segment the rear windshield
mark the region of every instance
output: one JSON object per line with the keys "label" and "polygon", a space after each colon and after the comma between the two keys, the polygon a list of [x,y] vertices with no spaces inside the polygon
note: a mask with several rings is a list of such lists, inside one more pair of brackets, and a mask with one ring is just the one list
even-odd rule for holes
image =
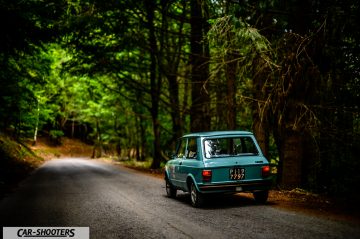
{"label": "rear windshield", "polygon": [[207,139],[203,141],[204,143],[205,157],[208,158],[226,157],[233,156],[256,155],[259,153],[254,142],[252,138],[247,136],[236,136],[238,137],[219,138],[215,138]]}

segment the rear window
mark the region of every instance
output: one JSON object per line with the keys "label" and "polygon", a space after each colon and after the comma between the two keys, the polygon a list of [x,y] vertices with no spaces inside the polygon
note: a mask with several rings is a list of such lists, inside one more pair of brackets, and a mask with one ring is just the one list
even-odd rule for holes
{"label": "rear window", "polygon": [[236,156],[253,155],[257,155],[258,151],[256,146],[252,138],[247,136],[240,137],[215,138],[207,139],[203,141],[204,145],[205,155],[206,158],[212,158],[223,157]]}

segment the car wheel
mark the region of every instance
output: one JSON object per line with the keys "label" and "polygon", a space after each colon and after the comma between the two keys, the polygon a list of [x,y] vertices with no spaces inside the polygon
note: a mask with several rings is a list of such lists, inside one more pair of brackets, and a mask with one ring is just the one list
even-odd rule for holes
{"label": "car wheel", "polygon": [[256,202],[263,204],[265,204],[268,198],[268,190],[264,190],[266,191],[259,191],[253,192],[254,197]]}
{"label": "car wheel", "polygon": [[194,183],[195,182],[192,182],[190,188],[191,205],[194,207],[201,207],[203,204],[204,200],[203,196],[197,189]]}
{"label": "car wheel", "polygon": [[166,186],[166,190],[167,196],[171,198],[175,198],[177,193],[177,191],[174,187],[169,181],[168,179],[165,179]]}

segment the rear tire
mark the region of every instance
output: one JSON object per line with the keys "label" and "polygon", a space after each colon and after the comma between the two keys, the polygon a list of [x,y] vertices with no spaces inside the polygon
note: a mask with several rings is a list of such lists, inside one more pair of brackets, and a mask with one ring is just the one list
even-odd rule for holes
{"label": "rear tire", "polygon": [[200,193],[197,189],[194,183],[195,182],[191,182],[190,190],[191,204],[194,207],[200,207],[202,206],[204,202],[204,198],[203,194]]}
{"label": "rear tire", "polygon": [[165,182],[166,186],[166,190],[167,196],[171,198],[175,198],[177,193],[177,189],[175,188],[174,187],[169,181],[166,177]]}
{"label": "rear tire", "polygon": [[254,196],[256,202],[263,204],[265,204],[267,202],[268,196],[269,191],[267,190],[263,191],[259,191],[253,192],[253,196]]}

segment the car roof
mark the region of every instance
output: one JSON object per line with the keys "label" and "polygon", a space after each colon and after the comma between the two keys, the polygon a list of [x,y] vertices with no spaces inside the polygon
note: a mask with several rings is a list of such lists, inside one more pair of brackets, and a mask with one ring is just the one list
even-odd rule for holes
{"label": "car roof", "polygon": [[184,135],[183,137],[205,137],[222,136],[241,135],[252,135],[252,133],[248,131],[237,131],[233,130],[235,131],[216,131],[200,132],[192,133]]}

